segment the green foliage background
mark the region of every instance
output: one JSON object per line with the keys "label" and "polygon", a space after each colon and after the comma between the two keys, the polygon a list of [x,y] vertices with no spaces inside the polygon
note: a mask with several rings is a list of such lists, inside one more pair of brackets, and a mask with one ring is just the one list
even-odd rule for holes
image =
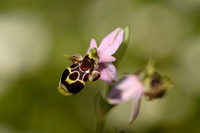
{"label": "green foliage background", "polygon": [[93,0],[76,0],[72,1],[66,0],[1,0],[0,3],[0,133],[77,133],[94,132],[96,122],[93,103],[96,93],[100,91],[105,90],[106,84],[100,81],[88,83],[84,90],[72,97],[64,97],[58,93],[57,88],[61,74],[64,70],[71,62],[66,60],[62,55],[64,51],[70,55],[78,53],[84,55],[90,43],[90,38],[96,38],[98,45],[106,35],[118,27],[124,28],[128,25],[130,25],[131,38],[129,47],[125,55],[118,68],[119,78],[124,73],[132,73],[145,66],[149,58],[154,58],[156,61],[156,67],[159,72],[169,76],[175,84],[173,88],[168,91],[166,96],[162,99],[149,102],[144,98],[141,104],[141,108],[137,120],[131,125],[127,124],[131,108],[131,102],[126,103],[115,108],[111,111],[107,118],[105,131],[110,132],[120,131],[129,132],[149,133],[164,132],[168,133],[200,132],[200,81],[200,63],[199,59],[200,55],[200,0]]}

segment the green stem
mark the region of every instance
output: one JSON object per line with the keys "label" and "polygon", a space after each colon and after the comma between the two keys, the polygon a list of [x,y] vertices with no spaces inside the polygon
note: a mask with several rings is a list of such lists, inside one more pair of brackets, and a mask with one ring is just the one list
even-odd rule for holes
{"label": "green stem", "polygon": [[112,86],[111,85],[107,85],[105,92],[104,98],[106,98],[108,95],[110,91]]}
{"label": "green stem", "polygon": [[96,133],[102,133],[105,122],[105,121],[104,117],[102,120],[97,120]]}

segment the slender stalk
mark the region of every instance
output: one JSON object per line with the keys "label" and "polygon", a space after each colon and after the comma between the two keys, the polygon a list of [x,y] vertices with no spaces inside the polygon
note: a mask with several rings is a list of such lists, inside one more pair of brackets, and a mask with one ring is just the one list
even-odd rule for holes
{"label": "slender stalk", "polygon": [[101,120],[97,120],[96,131],[96,133],[102,133],[103,132],[103,128],[105,123],[105,119],[104,118]]}

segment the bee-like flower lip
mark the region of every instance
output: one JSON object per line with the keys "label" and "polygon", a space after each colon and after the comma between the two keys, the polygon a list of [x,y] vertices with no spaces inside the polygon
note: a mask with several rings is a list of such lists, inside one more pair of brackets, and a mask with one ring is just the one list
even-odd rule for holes
{"label": "bee-like flower lip", "polygon": [[65,85],[62,84],[60,80],[59,85],[59,87],[57,88],[60,94],[65,95],[63,96],[67,96],[74,95],[68,91]]}

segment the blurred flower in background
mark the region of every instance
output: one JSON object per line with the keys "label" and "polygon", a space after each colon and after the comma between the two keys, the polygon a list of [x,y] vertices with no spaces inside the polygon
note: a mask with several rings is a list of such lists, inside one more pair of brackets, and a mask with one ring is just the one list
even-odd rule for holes
{"label": "blurred flower in background", "polygon": [[157,72],[155,71],[154,67],[154,63],[151,59],[146,67],[146,68],[139,72],[135,74],[127,74],[118,82],[114,85],[109,93],[108,97],[107,99],[109,104],[116,105],[126,102],[131,99],[133,100],[132,110],[130,119],[130,123],[134,123],[133,122],[136,118],[138,114],[142,97],[143,96],[144,96],[149,100],[151,100],[163,97],[168,89],[172,87],[173,84],[168,77],[164,76],[162,76]]}
{"label": "blurred flower in background", "polygon": [[108,96],[108,102],[111,104],[115,105],[123,103],[131,99],[133,100],[132,111],[130,121],[131,124],[136,118],[139,110],[140,104],[140,102],[144,92],[144,86],[142,82],[140,80],[136,75],[132,75],[130,74],[128,75],[127,75],[119,82],[114,86]]}

